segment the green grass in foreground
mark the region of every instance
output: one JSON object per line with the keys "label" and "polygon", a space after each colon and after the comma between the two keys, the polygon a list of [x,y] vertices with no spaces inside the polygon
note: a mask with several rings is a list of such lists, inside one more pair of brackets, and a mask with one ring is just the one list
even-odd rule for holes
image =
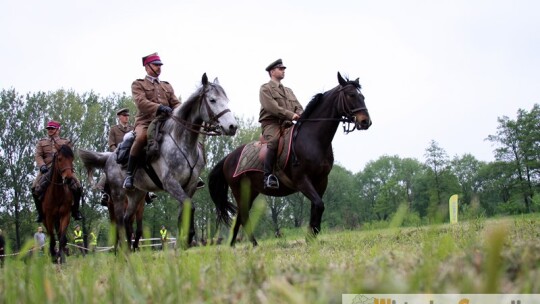
{"label": "green grass in foreground", "polygon": [[263,241],[257,249],[243,243],[234,248],[224,245],[163,252],[145,251],[129,255],[99,253],[85,257],[68,257],[66,265],[53,265],[48,257],[35,258],[30,260],[9,259],[0,273],[0,303],[255,303],[340,303],[342,293],[540,293],[540,245],[538,241],[540,232],[539,215],[491,220],[480,220],[452,225],[443,225],[413,228],[399,228],[367,231],[325,232],[314,242],[307,244],[303,238]]}

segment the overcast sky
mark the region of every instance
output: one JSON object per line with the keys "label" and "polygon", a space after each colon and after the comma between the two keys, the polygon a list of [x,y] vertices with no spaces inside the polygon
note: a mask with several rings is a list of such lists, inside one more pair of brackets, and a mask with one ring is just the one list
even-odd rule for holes
{"label": "overcast sky", "polygon": [[355,173],[363,169],[366,163],[385,155],[415,158],[423,162],[425,150],[433,139],[452,157],[470,153],[482,161],[493,161],[493,146],[484,138],[497,132],[497,118],[505,115],[514,118],[518,109],[530,110],[535,103],[540,103],[540,1],[478,1],[462,0],[440,1],[364,1],[360,0],[306,1],[208,1],[204,0],[144,1],[43,1],[4,1],[0,14],[0,55],[3,71],[0,75],[0,89],[14,88],[20,93],[72,89],[80,93],[92,90],[102,96],[130,91],[131,81],[145,76],[140,57],[158,51],[164,63],[160,79],[170,81],[178,95],[186,98],[194,91],[204,71],[212,79],[217,76],[231,100],[230,107],[235,114],[246,117],[258,116],[259,106],[258,94],[260,85],[269,80],[264,68],[271,62],[281,57],[288,68],[283,83],[292,89],[304,107],[314,95],[337,86],[337,72],[360,80],[373,123],[369,130],[345,135],[339,129],[334,141],[334,152],[338,163]]}

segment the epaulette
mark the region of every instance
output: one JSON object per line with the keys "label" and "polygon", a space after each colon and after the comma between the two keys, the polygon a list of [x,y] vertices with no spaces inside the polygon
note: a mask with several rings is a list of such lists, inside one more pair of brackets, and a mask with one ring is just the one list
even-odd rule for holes
{"label": "epaulette", "polygon": [[135,81],[144,81],[144,79],[138,79]]}
{"label": "epaulette", "polygon": [[48,138],[43,138],[38,141],[41,141],[48,140]]}
{"label": "epaulette", "polygon": [[167,81],[161,81],[161,80],[159,81],[167,84],[169,84],[169,82]]}

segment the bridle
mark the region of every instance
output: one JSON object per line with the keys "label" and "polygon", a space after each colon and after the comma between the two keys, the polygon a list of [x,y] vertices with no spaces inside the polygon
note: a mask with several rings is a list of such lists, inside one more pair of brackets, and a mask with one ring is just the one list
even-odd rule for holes
{"label": "bridle", "polygon": [[48,173],[48,180],[53,184],[58,185],[62,185],[66,183],[65,181],[66,181],[62,176],[63,173],[67,170],[71,170],[72,173],[75,172],[74,168],[71,164],[71,166],[67,166],[62,168],[58,168],[54,169],[56,161],[57,161],[57,156],[58,152],[55,152],[53,156],[52,165],[51,167],[62,177],[62,183],[58,183],[52,180],[52,171],[49,175]]}
{"label": "bridle", "polygon": [[344,90],[349,86],[354,86],[356,90],[355,84],[349,83],[341,87],[337,91],[339,95],[337,102],[337,108],[339,113],[341,113],[341,118],[309,118],[299,119],[298,123],[299,122],[310,121],[338,121],[343,123],[343,130],[345,134],[350,133],[358,129],[357,124],[355,113],[362,111],[367,111],[367,107],[351,108],[349,104],[346,101]]}
{"label": "bridle", "polygon": [[198,101],[201,101],[199,105],[200,108],[204,106],[206,111],[209,116],[209,121],[202,124],[195,124],[177,117],[175,116],[171,116],[172,119],[183,126],[188,130],[195,133],[210,136],[215,136],[222,135],[221,129],[219,123],[219,118],[225,114],[232,111],[228,108],[216,114],[211,110],[208,99],[206,96],[210,89],[208,87],[212,85],[210,84],[203,88],[201,92],[198,96]]}

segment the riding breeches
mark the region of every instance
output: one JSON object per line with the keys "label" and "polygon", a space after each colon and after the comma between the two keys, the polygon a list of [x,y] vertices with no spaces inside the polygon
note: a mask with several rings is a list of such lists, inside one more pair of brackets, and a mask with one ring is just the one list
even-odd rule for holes
{"label": "riding breeches", "polygon": [[271,150],[277,150],[279,141],[279,138],[281,126],[278,124],[268,124],[262,127],[262,135],[264,139],[267,143],[267,148]]}
{"label": "riding breeches", "polygon": [[136,135],[135,139],[130,151],[130,155],[135,156],[139,156],[142,150],[143,150],[147,143],[147,133],[148,125],[138,125],[139,126],[136,126],[134,132],[135,130]]}

